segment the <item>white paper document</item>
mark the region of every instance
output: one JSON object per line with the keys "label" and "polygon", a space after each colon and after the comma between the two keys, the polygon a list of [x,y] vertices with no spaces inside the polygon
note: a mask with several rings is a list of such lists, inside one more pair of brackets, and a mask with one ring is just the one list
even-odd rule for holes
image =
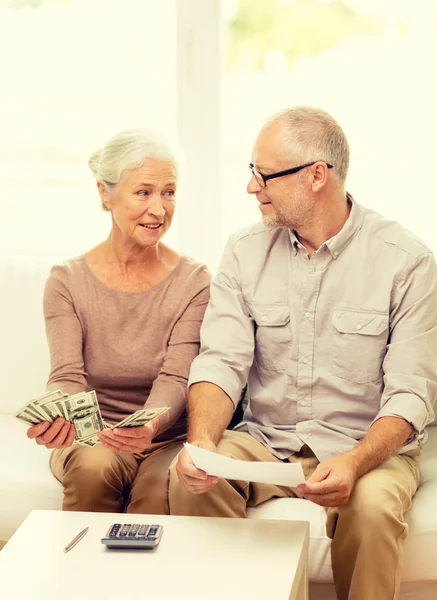
{"label": "white paper document", "polygon": [[196,467],[206,472],[207,474],[227,479],[266,483],[281,485],[285,486],[296,487],[300,484],[304,483],[305,479],[301,464],[297,463],[253,462],[248,461],[238,460],[220,455],[192,445],[186,442],[184,445]]}

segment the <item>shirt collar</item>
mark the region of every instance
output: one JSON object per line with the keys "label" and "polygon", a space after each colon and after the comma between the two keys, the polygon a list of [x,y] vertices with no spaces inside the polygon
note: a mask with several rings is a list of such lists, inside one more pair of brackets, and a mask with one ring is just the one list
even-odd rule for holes
{"label": "shirt collar", "polygon": [[339,255],[346,247],[361,228],[363,221],[363,214],[359,205],[352,196],[351,194],[347,193],[347,201],[351,206],[351,210],[348,218],[343,227],[338,234],[327,240],[326,245],[331,254],[332,258],[336,259]]}
{"label": "shirt collar", "polygon": [[[347,193],[347,201],[351,206],[351,210],[348,218],[340,232],[325,242],[324,246],[326,246],[331,254],[332,258],[336,259],[342,251],[349,243],[360,229],[363,221],[363,214],[360,207],[351,194]],[[297,236],[294,230],[289,229],[289,238],[296,255],[299,249],[300,248],[304,249]]]}
{"label": "shirt collar", "polygon": [[298,239],[294,230],[290,229],[289,230],[289,235],[290,241],[294,250],[294,254],[296,255],[298,251],[298,249],[301,245]]}

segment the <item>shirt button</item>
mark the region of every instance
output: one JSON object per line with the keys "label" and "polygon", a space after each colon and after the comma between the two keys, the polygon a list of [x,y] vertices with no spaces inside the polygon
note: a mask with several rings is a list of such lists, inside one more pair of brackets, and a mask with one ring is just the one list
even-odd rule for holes
{"label": "shirt button", "polygon": [[312,315],[308,312],[306,312],[305,315],[306,318],[310,318],[311,316]]}
{"label": "shirt button", "polygon": [[306,401],[303,400],[299,403],[303,406],[306,406],[307,402],[306,404]]}
{"label": "shirt button", "polygon": [[333,255],[335,256],[333,257],[337,257],[339,253],[337,252],[339,251],[334,251]]}
{"label": "shirt button", "polygon": [[357,324],[356,327],[357,331],[358,330],[362,328],[362,324]]}
{"label": "shirt button", "polygon": [[265,322],[266,320],[266,316],[262,316],[262,321]]}
{"label": "shirt button", "polygon": [[302,361],[305,365],[306,364],[308,363],[308,359],[307,358],[303,358]]}

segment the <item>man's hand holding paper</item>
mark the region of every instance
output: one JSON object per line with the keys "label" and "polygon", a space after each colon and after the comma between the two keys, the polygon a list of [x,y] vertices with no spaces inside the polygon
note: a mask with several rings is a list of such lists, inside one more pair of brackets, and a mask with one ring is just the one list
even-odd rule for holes
{"label": "man's hand holding paper", "polygon": [[187,445],[191,448],[198,448],[210,453],[216,453],[217,448],[213,442],[209,441],[195,442],[192,444],[184,444],[185,448],[181,452],[176,467],[177,474],[179,479],[187,488],[192,494],[201,494],[207,492],[218,483],[219,478],[213,475],[210,475],[202,469],[197,467],[192,458]]}

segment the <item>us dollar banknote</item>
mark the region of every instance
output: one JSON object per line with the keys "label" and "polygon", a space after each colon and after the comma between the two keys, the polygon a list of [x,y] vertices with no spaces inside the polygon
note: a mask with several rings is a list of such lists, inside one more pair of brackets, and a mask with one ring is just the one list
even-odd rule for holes
{"label": "us dollar banknote", "polygon": [[32,426],[45,421],[52,423],[60,416],[73,424],[75,429],[75,439],[74,443],[90,447],[94,446],[99,442],[98,433],[104,429],[120,427],[136,427],[144,425],[154,418],[158,417],[168,410],[168,407],[164,408],[141,409],[130,415],[118,423],[110,424],[103,420],[95,391],[81,392],[71,396],[59,390],[47,392],[41,396],[31,400],[16,414],[16,418],[28,426]]}
{"label": "us dollar banknote", "polygon": [[127,427],[135,427],[139,426],[144,425],[153,419],[158,417],[170,409],[167,407],[163,408],[141,409],[130,415],[118,423],[117,423],[110,428]]}

